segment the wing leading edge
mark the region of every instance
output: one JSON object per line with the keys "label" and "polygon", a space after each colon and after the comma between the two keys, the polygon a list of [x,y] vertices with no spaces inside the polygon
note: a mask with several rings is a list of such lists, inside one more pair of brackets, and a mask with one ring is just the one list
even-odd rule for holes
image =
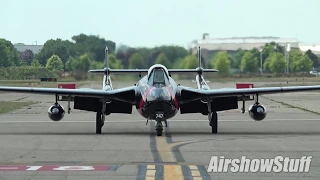
{"label": "wing leading edge", "polygon": [[296,92],[311,91],[320,90],[320,86],[298,86],[276,87],[255,88],[237,89],[227,89],[205,90],[200,90],[187,87],[180,86],[181,90],[181,103],[185,103],[198,100],[209,98],[228,97],[232,97],[236,96],[240,97],[246,95],[264,94],[285,93]]}
{"label": "wing leading edge", "polygon": [[71,89],[49,88],[40,88],[18,87],[14,87],[0,86],[0,91],[8,92],[25,93],[31,93],[48,95],[52,94],[53,95],[66,95],[73,96],[86,97],[103,98],[107,98],[117,100],[124,102],[132,103],[133,104],[135,100],[135,86],[124,88],[113,90],[108,91],[89,89]]}

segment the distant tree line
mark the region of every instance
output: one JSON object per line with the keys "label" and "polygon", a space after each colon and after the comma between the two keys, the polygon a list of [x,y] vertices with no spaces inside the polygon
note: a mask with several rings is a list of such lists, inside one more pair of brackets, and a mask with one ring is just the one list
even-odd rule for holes
{"label": "distant tree line", "polygon": [[[139,47],[131,47],[124,45],[117,47],[115,42],[93,35],[80,34],[72,37],[72,41],[59,39],[51,39],[45,42],[44,46],[39,53],[35,54],[28,49],[23,52],[18,52],[10,41],[4,39],[0,39],[0,67],[6,69],[9,67],[25,68],[30,69],[31,72],[25,74],[32,74],[32,68],[43,70],[33,72],[40,72],[49,71],[45,73],[32,75],[35,77],[52,73],[59,76],[65,72],[78,79],[85,79],[88,69],[105,68],[105,47],[108,46],[109,52],[109,66],[114,69],[125,68],[135,69],[138,68],[147,68],[156,63],[162,64],[169,68],[181,68],[192,69],[198,67],[197,54],[192,54],[191,51],[180,46],[160,46],[151,48]],[[237,69],[244,73],[255,73],[259,72],[260,64],[260,51],[256,48],[249,50],[238,50],[236,55],[233,56],[226,51],[219,51],[210,61],[209,68],[213,68],[218,69],[220,74],[230,74],[231,69]],[[286,67],[285,56],[285,48],[271,41],[263,46],[262,56],[263,68],[264,72],[273,73],[283,73]],[[290,60],[289,68],[291,72],[307,72],[314,68],[320,68],[319,58],[309,50],[305,53],[297,49],[292,49],[288,54]],[[0,70],[0,74],[9,74],[4,70]]]}

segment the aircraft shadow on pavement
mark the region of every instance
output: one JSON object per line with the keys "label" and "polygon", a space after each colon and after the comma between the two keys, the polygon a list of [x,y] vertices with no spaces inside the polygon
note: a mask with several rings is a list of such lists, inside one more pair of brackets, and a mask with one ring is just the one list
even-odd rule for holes
{"label": "aircraft shadow on pavement", "polygon": [[[204,132],[196,131],[190,131],[192,132],[184,131],[170,131],[172,132],[166,134],[165,131],[163,135],[163,136],[184,135],[206,135],[206,137],[211,136],[213,137],[223,135],[228,135],[232,136],[241,135],[320,135],[320,131],[306,131],[302,132],[292,131],[287,131],[275,132],[277,131],[270,132],[266,131],[262,132],[256,131],[249,132],[247,131],[243,132],[239,131],[229,132],[220,132],[217,134],[213,134],[210,132],[202,131]],[[105,132],[101,134],[97,134],[89,132],[0,132],[0,135],[81,135],[100,136],[129,135],[153,136],[157,136],[155,132],[135,132],[129,131],[131,132]]]}

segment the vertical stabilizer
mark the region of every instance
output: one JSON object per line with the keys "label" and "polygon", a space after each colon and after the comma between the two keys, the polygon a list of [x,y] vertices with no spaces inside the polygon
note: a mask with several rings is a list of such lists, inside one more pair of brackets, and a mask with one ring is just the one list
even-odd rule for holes
{"label": "vertical stabilizer", "polygon": [[198,56],[198,65],[197,72],[196,81],[198,89],[202,89],[207,90],[211,88],[207,85],[207,84],[203,76],[203,71],[201,59],[201,48],[199,45],[197,54]]}
{"label": "vertical stabilizer", "polygon": [[108,48],[106,45],[105,52],[105,72],[104,70],[105,74],[103,80],[103,88],[104,90],[108,90],[113,89],[110,76],[109,73],[109,65],[108,52]]}
{"label": "vertical stabilizer", "polygon": [[201,61],[201,48],[199,45],[198,49],[198,53],[197,51],[198,57],[198,67],[201,68],[202,68]]}
{"label": "vertical stabilizer", "polygon": [[109,68],[109,65],[108,62],[109,64],[108,59],[108,48],[106,45],[105,52],[105,58],[106,68]]}

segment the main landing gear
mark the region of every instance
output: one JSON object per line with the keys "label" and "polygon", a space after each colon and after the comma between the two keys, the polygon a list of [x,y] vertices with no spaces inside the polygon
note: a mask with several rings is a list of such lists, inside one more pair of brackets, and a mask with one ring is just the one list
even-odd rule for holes
{"label": "main landing gear", "polygon": [[105,115],[101,112],[97,112],[96,115],[96,134],[101,134],[102,132],[102,128],[104,124],[105,119]]}
{"label": "main landing gear", "polygon": [[210,127],[211,125],[212,132],[213,134],[217,134],[218,130],[218,119],[217,112],[213,112],[208,114],[209,122]]}
{"label": "main landing gear", "polygon": [[208,115],[209,125],[211,126],[212,132],[213,134],[217,134],[218,130],[218,118],[217,113],[216,111],[212,111],[211,104],[212,100],[210,99],[207,100],[208,111]]}
{"label": "main landing gear", "polygon": [[102,110],[97,112],[96,115],[96,134],[101,134],[102,132],[102,128],[104,124],[105,120],[106,105],[106,101],[102,100]]}

